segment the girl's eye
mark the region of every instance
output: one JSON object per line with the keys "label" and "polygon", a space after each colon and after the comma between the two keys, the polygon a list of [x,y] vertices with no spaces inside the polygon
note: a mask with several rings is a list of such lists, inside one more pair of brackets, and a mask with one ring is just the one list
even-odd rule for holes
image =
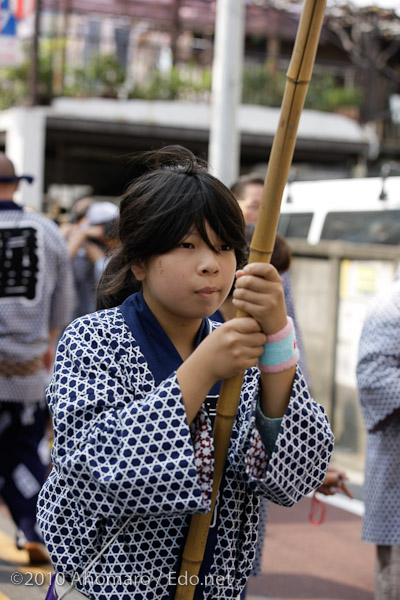
{"label": "girl's eye", "polygon": [[185,248],[193,248],[193,244],[189,242],[181,242],[178,246],[178,247]]}
{"label": "girl's eye", "polygon": [[231,251],[233,249],[232,246],[231,246],[227,244],[224,244],[220,246],[220,250],[223,251]]}

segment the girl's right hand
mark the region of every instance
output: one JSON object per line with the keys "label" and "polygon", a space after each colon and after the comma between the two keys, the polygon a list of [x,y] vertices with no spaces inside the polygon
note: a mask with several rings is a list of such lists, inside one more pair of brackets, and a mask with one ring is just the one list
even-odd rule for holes
{"label": "girl's right hand", "polygon": [[228,321],[224,323],[203,340],[193,353],[193,357],[197,359],[208,371],[213,380],[213,385],[216,381],[226,379],[241,373],[257,364],[259,356],[263,353],[266,336],[262,331],[257,321],[251,317],[240,317]]}
{"label": "girl's right hand", "polygon": [[256,320],[251,317],[234,318],[224,323],[205,338],[177,370],[177,378],[180,385],[188,422],[190,424],[200,408],[211,388],[217,381],[226,379],[242,373],[247,369],[257,364],[259,356],[263,353],[263,346],[266,341],[266,335],[261,332],[260,326]]}

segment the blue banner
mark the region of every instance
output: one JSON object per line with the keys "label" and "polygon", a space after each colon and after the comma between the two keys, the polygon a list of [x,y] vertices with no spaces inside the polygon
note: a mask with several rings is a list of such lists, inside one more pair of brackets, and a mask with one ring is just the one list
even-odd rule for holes
{"label": "blue banner", "polygon": [[1,0],[0,5],[0,35],[16,36],[16,20],[11,10],[9,0]]}

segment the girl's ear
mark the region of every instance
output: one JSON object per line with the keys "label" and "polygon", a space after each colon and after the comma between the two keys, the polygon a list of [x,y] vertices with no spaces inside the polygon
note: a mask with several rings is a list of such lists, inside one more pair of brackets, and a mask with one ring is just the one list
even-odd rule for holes
{"label": "girl's ear", "polygon": [[131,270],[135,277],[138,281],[142,281],[145,279],[146,275],[146,271],[145,267],[144,262],[139,262],[132,264],[131,269]]}

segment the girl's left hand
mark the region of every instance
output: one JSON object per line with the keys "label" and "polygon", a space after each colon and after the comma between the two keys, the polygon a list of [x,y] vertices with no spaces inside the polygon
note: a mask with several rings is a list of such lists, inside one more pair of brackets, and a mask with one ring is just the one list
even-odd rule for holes
{"label": "girl's left hand", "polygon": [[233,302],[236,307],[256,319],[265,335],[270,335],[279,331],[286,325],[287,317],[282,280],[277,271],[270,263],[252,263],[247,265],[241,270],[237,271],[235,289],[233,293]]}

